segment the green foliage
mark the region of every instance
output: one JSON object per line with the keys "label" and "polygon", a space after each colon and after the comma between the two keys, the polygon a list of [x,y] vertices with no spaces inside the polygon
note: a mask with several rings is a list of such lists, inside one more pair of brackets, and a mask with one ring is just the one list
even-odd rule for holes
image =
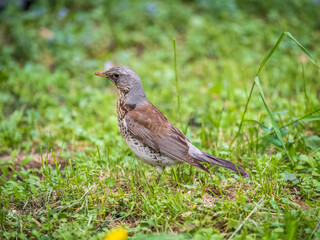
{"label": "green foliage", "polygon": [[[123,225],[133,239],[320,239],[320,140],[319,70],[315,67],[319,54],[319,2],[308,0],[280,1],[148,1],[110,0],[28,1],[12,0],[0,6],[0,239],[103,239],[105,232],[117,225]],[[156,170],[137,160],[119,136],[115,109],[116,93],[114,86],[100,78],[94,77],[93,72],[103,70],[103,64],[128,65],[140,75],[148,97],[176,126],[183,125],[183,130],[194,145],[205,151],[239,163],[251,173],[250,179],[244,179],[225,169],[212,166],[210,175],[187,165],[177,166],[164,172],[160,184],[155,185]]]}

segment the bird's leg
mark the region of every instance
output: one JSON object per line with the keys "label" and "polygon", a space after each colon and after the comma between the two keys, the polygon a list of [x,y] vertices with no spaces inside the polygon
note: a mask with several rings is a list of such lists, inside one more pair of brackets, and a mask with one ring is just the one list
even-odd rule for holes
{"label": "bird's leg", "polygon": [[163,172],[164,168],[162,167],[156,167],[158,174],[158,176],[156,180],[156,181],[157,186],[159,182]]}

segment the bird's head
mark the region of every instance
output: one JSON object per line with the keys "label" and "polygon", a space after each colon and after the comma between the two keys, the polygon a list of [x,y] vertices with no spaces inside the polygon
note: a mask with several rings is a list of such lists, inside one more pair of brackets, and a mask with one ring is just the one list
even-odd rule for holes
{"label": "bird's head", "polygon": [[115,84],[118,89],[125,92],[129,92],[130,90],[141,86],[142,87],[140,78],[139,77],[135,72],[128,67],[124,66],[115,66],[104,72],[96,72],[95,75],[107,78]]}

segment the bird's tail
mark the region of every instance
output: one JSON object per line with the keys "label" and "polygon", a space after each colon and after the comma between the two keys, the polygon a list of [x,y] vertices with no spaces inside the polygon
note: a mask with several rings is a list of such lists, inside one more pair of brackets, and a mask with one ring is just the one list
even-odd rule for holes
{"label": "bird's tail", "polygon": [[206,162],[210,164],[211,165],[215,165],[223,167],[231,170],[238,174],[240,174],[244,177],[249,177],[249,175],[247,171],[243,170],[243,168],[238,165],[234,164],[234,163],[221,158],[216,157],[205,152],[200,152],[203,153],[198,155],[198,160]]}

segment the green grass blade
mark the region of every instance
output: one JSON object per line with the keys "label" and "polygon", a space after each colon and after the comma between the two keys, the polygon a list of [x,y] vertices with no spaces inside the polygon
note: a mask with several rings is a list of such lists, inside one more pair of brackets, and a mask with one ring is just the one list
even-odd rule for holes
{"label": "green grass blade", "polygon": [[276,43],[269,52],[263,60],[260,66],[256,75],[258,76],[260,72],[261,71],[268,60],[273,54],[278,47],[282,41],[285,35],[284,34],[283,32],[280,37]]}
{"label": "green grass blade", "polygon": [[306,82],[305,75],[304,66],[302,62],[301,63],[302,70],[303,84],[303,88],[306,101],[306,104],[307,110],[310,104],[309,98],[306,90]]}
{"label": "green grass blade", "polygon": [[[295,42],[306,55],[309,59],[316,67],[320,69],[320,68],[315,61],[311,56],[307,50],[288,32],[283,32],[275,44],[269,52],[265,57],[260,65],[260,66],[257,72],[256,77],[258,77],[265,64],[266,64],[269,59],[273,54],[280,44],[286,35],[288,37]],[[255,80],[252,85],[250,93],[246,103],[244,111],[242,115],[238,130],[236,135],[232,141],[230,146],[232,146],[235,141],[240,134],[242,128],[245,115],[247,111],[248,105],[251,99],[252,92],[254,88],[255,84]]]}
{"label": "green grass blade", "polygon": [[261,71],[268,60],[273,54],[280,44],[285,36],[289,37],[289,38],[295,42],[309,59],[317,68],[320,68],[315,61],[311,56],[307,50],[292,36],[290,32],[283,32],[278,40],[267,55],[262,62],[256,75],[259,75],[260,71]]}
{"label": "green grass blade", "polygon": [[305,54],[309,59],[316,67],[320,69],[320,68],[315,61],[311,56],[307,50],[292,36],[290,32],[286,32],[282,33],[285,34],[287,36],[296,43]]}
{"label": "green grass blade", "polygon": [[[319,121],[320,119],[319,117],[313,117],[307,118],[310,116],[320,111],[320,108],[317,109],[298,118],[280,127],[280,129],[282,129],[300,121],[302,122],[313,121]],[[252,142],[256,142],[274,133],[276,131],[272,130],[271,131],[253,140],[252,141]],[[244,120],[244,122],[254,122],[260,124],[258,121],[252,120]]]}
{"label": "green grass blade", "polygon": [[269,108],[266,102],[266,101],[262,88],[260,84],[259,78],[257,75],[254,80],[257,86],[260,93],[260,95],[266,110],[270,118],[271,122],[271,123],[278,138],[282,145],[284,150],[288,156],[292,163],[291,155],[290,157],[290,155],[286,148],[285,144],[283,140],[282,135],[280,131],[280,129],[278,125],[275,120],[274,114],[272,112]]}
{"label": "green grass blade", "polygon": [[175,81],[177,96],[178,109],[179,113],[179,118],[181,129],[182,131],[183,129],[183,125],[181,115],[180,94],[178,81],[177,68],[177,64],[176,47],[176,41],[174,37],[173,42],[174,58],[174,65],[175,77]]}
{"label": "green grass blade", "polygon": [[248,105],[251,99],[251,98],[255,84],[255,82],[253,82],[249,95],[249,96],[246,103],[244,111],[242,115],[240,124],[236,135],[232,141],[230,145],[230,149],[231,147],[237,138],[240,134],[240,130],[241,131],[244,120],[245,115],[247,111]]}

